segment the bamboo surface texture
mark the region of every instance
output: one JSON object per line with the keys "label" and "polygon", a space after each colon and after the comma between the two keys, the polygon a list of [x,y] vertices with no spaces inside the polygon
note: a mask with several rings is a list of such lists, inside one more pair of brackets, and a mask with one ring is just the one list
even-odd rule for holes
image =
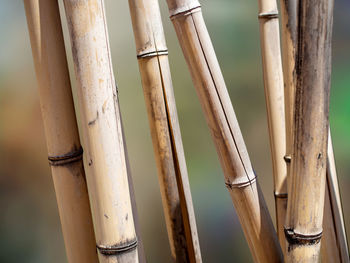
{"label": "bamboo surface texture", "polygon": [[136,46],[136,50],[147,109],[158,172],[162,198],[165,217],[170,244],[172,257],[175,262],[201,262],[201,257],[198,237],[187,171],[177,114],[168,59],[168,52],[165,41],[159,8],[157,0],[129,0],[130,11],[132,20]]}
{"label": "bamboo surface texture", "polygon": [[226,184],[234,204],[241,223],[253,257],[256,262],[282,262],[282,252],[268,211],[261,191],[252,168],[248,154],[224,81],[213,47],[203,19],[199,2],[183,0],[167,0],[171,19],[173,23],[187,63],[213,138],[225,177]]}
{"label": "bamboo surface texture", "polygon": [[277,233],[282,249],[285,247],[284,227],[285,215],[287,204],[287,178],[286,163],[284,159],[286,152],[286,142],[284,102],[284,89],[282,65],[281,51],[280,47],[279,30],[278,12],[276,0],[259,0],[259,8],[260,36],[262,55],[265,96],[267,108],[268,123],[270,139],[270,144],[273,168],[275,204],[276,210]]}
{"label": "bamboo surface texture", "polygon": [[79,137],[74,108],[62,31],[57,0],[24,0],[26,14],[39,90],[41,108],[49,158],[60,216],[68,261],[72,263],[98,262],[95,240],[82,158],[83,151],[81,147]]}
{"label": "bamboo surface texture", "polygon": [[118,103],[117,91],[114,80],[103,0],[66,0],[64,1],[70,36],[75,70],[77,81],[78,98],[82,119],[82,128],[84,136],[85,152],[85,165],[98,252],[100,262],[138,262],[138,249],[129,190],[127,168],[121,121]]}
{"label": "bamboo surface texture", "polygon": [[[334,160],[331,138],[329,133],[328,142],[328,149],[327,172],[325,199],[324,216],[322,242],[322,262],[349,262],[348,249],[347,243],[339,190]],[[295,66],[295,60],[297,45],[298,17],[297,13],[298,5],[298,1],[283,1],[281,3],[282,22],[283,66],[284,70],[285,92],[286,127],[287,147],[287,157],[291,156],[292,149],[291,148],[293,140],[292,135],[293,115],[294,97],[296,81]],[[290,170],[288,168],[288,175]]]}
{"label": "bamboo surface texture", "polygon": [[286,262],[317,262],[320,257],[320,242],[322,234],[322,228],[327,158],[328,123],[329,105],[329,96],[331,65],[330,55],[331,49],[331,33],[333,9],[333,2],[325,0],[319,1],[314,0],[300,1],[299,11],[298,46],[295,66],[296,81],[294,122],[293,127],[293,136],[294,140],[290,183],[288,187],[289,196],[287,209],[285,233],[287,244]]}

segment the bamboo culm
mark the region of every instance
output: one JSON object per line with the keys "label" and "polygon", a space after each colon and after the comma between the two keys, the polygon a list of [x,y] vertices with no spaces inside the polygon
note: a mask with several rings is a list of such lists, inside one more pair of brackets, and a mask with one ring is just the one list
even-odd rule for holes
{"label": "bamboo culm", "polygon": [[282,249],[285,247],[284,227],[285,215],[287,204],[287,175],[285,158],[286,150],[285,116],[284,107],[284,89],[281,52],[280,46],[279,31],[278,12],[276,0],[259,0],[259,13],[261,48],[263,67],[264,87],[267,110],[271,152],[273,168],[275,205],[276,211],[277,232]]}
{"label": "bamboo culm", "polygon": [[[322,262],[349,262],[348,251],[348,247],[346,237],[339,190],[336,173],[334,159],[331,137],[329,132],[328,143],[328,155],[327,164],[325,201],[321,252],[322,256]],[[294,97],[296,81],[295,66],[295,60],[297,44],[297,38],[298,18],[297,13],[299,1],[281,1],[282,24],[283,62],[285,86],[285,97],[287,149],[287,156],[289,161],[290,159],[292,150],[291,148],[293,139],[292,134],[293,117]],[[290,161],[287,164],[289,169]],[[290,169],[287,170],[289,174]]]}
{"label": "bamboo culm", "polygon": [[330,61],[333,5],[332,1],[322,0],[323,1],[310,0],[301,2],[299,6],[298,31],[297,39],[298,43],[295,66],[296,81],[293,135],[294,139],[291,172],[288,188],[289,196],[287,210],[285,232],[287,246],[286,262],[317,262],[320,257],[320,242],[322,234],[322,225],[326,176],[329,103],[329,96],[331,65]]}
{"label": "bamboo culm", "polygon": [[89,262],[94,263],[98,261],[88,195],[82,158],[83,151],[81,147],[76,120],[74,108],[62,31],[58,4],[56,0],[24,0],[26,14],[35,68],[38,84],[41,108],[49,158],[59,211],[68,262],[77,263]]}
{"label": "bamboo culm", "polygon": [[104,7],[103,1],[95,0],[64,0],[65,7],[71,42],[75,72],[77,81],[78,100],[81,111],[82,127],[85,150],[85,165],[95,232],[98,253],[100,262],[138,262],[138,249],[129,189],[126,159],[116,86],[114,80]]}
{"label": "bamboo culm", "polygon": [[202,16],[200,5],[198,1],[178,0],[167,0],[170,16],[187,63],[209,127],[216,147],[224,174],[226,184],[236,209],[253,257],[256,262],[282,262],[282,252],[268,211],[261,191],[252,168],[245,144],[233,109],[215,53]]}
{"label": "bamboo culm", "polygon": [[168,59],[168,52],[165,41],[159,8],[157,0],[129,0],[130,11],[131,15],[136,46],[136,50],[147,109],[158,172],[162,198],[164,211],[172,256],[175,262],[201,262],[201,257],[198,237],[187,171],[177,114]]}

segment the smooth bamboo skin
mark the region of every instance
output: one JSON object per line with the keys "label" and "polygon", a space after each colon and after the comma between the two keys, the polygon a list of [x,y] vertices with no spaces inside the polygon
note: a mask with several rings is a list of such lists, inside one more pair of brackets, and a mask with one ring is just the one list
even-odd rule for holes
{"label": "smooth bamboo skin", "polygon": [[277,232],[282,249],[285,247],[284,226],[287,203],[287,178],[286,163],[284,159],[286,152],[286,145],[284,101],[284,86],[283,79],[282,62],[280,46],[279,31],[278,12],[276,0],[259,0],[259,10],[260,36],[262,55],[265,96],[267,108],[268,123],[270,139],[270,144],[273,168],[274,182],[274,189],[276,213]]}
{"label": "smooth bamboo skin", "polygon": [[296,58],[296,83],[294,129],[294,142],[289,193],[285,230],[287,243],[286,262],[317,262],[320,258],[320,241],[322,234],[322,227],[326,176],[329,103],[331,63],[331,41],[333,6],[332,1],[324,0],[308,0],[300,2],[299,13],[298,48]]}
{"label": "smooth bamboo skin", "polygon": [[98,262],[92,221],[82,159],[82,150],[80,143],[72,96],[69,76],[58,5],[57,0],[24,0],[25,8],[38,84],[41,108],[49,157],[61,222],[68,262],[73,263]]}
{"label": "smooth bamboo skin", "polygon": [[77,80],[78,100],[81,111],[85,148],[85,164],[98,253],[100,262],[138,262],[138,249],[129,190],[127,168],[120,116],[114,79],[106,25],[103,1],[95,0],[65,0],[64,2],[70,35],[76,76]]}
{"label": "smooth bamboo skin", "polygon": [[172,256],[175,262],[202,262],[196,225],[187,171],[177,114],[167,53],[168,55],[159,8],[157,0],[129,0],[130,11],[131,15],[135,39],[137,55],[147,109],[153,144],[157,166],[164,211]]}
{"label": "smooth bamboo skin", "polygon": [[325,210],[323,222],[323,232],[321,248],[322,262],[340,262],[349,263],[349,254],[344,222],[342,210],[341,198],[340,197],[334,157],[331,137],[329,131],[328,142],[328,150],[327,169],[326,178],[327,182],[325,198]]}
{"label": "smooth bamboo skin", "polygon": [[171,18],[186,60],[209,127],[216,147],[225,177],[226,184],[234,204],[241,223],[253,257],[256,262],[282,262],[282,252],[269,214],[261,191],[257,183],[249,158],[247,151],[224,81],[212,44],[201,13],[200,4],[196,1],[181,1],[167,0]]}

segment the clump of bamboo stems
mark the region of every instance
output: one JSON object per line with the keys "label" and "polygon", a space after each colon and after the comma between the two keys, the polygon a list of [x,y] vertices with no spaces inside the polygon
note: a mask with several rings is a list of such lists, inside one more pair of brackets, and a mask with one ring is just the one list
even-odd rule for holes
{"label": "clump of bamboo stems", "polygon": [[296,55],[296,81],[293,135],[294,140],[290,183],[288,187],[289,193],[285,231],[287,246],[286,260],[294,262],[305,261],[315,262],[319,259],[320,251],[320,242],[322,234],[322,226],[326,172],[328,125],[330,76],[331,29],[332,25],[333,3],[325,0],[321,1],[310,0],[300,2],[299,9],[298,49]]}
{"label": "clump of bamboo stems", "polygon": [[57,0],[24,0],[26,14],[39,90],[41,108],[50,163],[62,227],[68,262],[97,262],[95,240],[83,165],[82,158],[83,151],[80,144],[72,96],[62,32]]}
{"label": "clump of bamboo stems", "polygon": [[[329,262],[349,262],[347,245],[339,192],[335,167],[331,138],[329,133],[328,142],[328,148],[327,173],[324,214],[322,242],[322,261]],[[298,16],[298,1],[281,1],[282,19],[283,66],[284,70],[285,90],[286,127],[287,145],[287,156],[291,158],[293,139],[292,137],[293,113],[296,79],[296,75],[294,70],[295,66],[295,59],[297,46]],[[287,170],[289,175],[290,169]]]}
{"label": "clump of bamboo stems", "polygon": [[186,60],[212,135],[224,173],[226,183],[237,212],[254,259],[259,262],[282,262],[282,255],[279,243],[261,191],[252,168],[245,144],[234,112],[214,50],[201,13],[199,1],[183,0],[167,0],[171,18]]}
{"label": "clump of bamboo stems", "polygon": [[198,237],[191,196],[184,153],[178,121],[169,65],[168,58],[168,53],[165,41],[159,8],[157,0],[129,0],[130,11],[132,20],[139,66],[148,114],[158,171],[164,210],[171,249],[173,259],[177,262],[201,262],[201,257]]}
{"label": "clump of bamboo stems", "polygon": [[259,15],[261,44],[263,67],[263,71],[265,94],[267,109],[269,133],[270,137],[270,145],[272,158],[274,181],[274,189],[277,225],[277,232],[282,248],[284,248],[284,228],[285,214],[287,203],[287,177],[286,164],[284,158],[286,151],[286,143],[285,128],[283,78],[279,33],[278,12],[276,0],[259,0]]}
{"label": "clump of bamboo stems", "polygon": [[128,183],[127,167],[117,93],[115,86],[109,46],[103,1],[93,0],[64,0],[71,40],[73,57],[77,82],[78,98],[82,114],[82,126],[84,135],[86,170],[98,252],[100,262],[138,262],[138,250]]}

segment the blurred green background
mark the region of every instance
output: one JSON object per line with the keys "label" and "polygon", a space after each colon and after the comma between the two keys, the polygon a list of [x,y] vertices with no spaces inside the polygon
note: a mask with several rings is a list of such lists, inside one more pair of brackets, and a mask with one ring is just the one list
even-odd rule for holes
{"label": "blurred green background", "polygon": [[[66,262],[64,247],[53,186],[48,162],[28,33],[22,1],[0,0],[0,7],[0,210],[0,262]],[[224,182],[218,159],[173,28],[168,18],[164,0],[161,5],[178,110],[188,168],[201,248],[204,262],[247,262],[252,261],[248,248]],[[273,184],[263,88],[256,1],[232,0],[213,1],[202,0],[203,12],[249,152],[252,162],[257,173],[269,208],[274,218]],[[135,49],[127,1],[117,1],[107,0],[106,7],[114,71],[119,89],[120,101],[135,188],[143,238],[148,262],[170,262],[170,253],[162,209],[151,139],[135,53]],[[336,0],[335,5],[333,41],[333,67],[330,117],[337,168],[341,191],[346,225],[350,229],[350,207],[348,203],[350,194],[347,190],[350,186],[350,59],[350,1]],[[63,24],[74,93],[75,86],[70,47],[64,15]]]}

